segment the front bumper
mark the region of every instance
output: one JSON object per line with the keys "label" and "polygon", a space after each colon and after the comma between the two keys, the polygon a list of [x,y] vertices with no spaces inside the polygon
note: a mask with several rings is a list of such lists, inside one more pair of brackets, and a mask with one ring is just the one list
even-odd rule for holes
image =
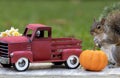
{"label": "front bumper", "polygon": [[3,64],[9,64],[9,58],[1,57],[0,58],[0,63]]}

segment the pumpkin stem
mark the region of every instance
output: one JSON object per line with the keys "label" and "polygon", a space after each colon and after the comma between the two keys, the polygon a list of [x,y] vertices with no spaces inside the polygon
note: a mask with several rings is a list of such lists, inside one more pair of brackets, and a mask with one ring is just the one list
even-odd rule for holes
{"label": "pumpkin stem", "polygon": [[93,50],[95,51],[97,48],[98,47],[94,44]]}

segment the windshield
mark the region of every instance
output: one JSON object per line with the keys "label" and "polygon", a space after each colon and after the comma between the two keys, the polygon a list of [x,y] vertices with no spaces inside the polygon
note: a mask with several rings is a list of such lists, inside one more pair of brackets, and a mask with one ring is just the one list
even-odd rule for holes
{"label": "windshield", "polygon": [[26,35],[26,36],[31,37],[33,32],[33,30],[29,29],[28,28]]}

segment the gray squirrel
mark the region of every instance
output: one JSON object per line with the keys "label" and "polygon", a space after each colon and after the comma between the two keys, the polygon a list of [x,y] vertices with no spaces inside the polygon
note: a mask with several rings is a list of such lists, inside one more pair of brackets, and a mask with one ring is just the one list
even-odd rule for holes
{"label": "gray squirrel", "polygon": [[109,14],[106,18],[102,18],[100,22],[99,20],[98,23],[95,19],[94,22],[91,28],[90,33],[93,37],[94,35],[94,41],[96,45],[97,46],[107,54],[109,62],[116,65],[116,66],[120,66],[120,12],[116,12]]}

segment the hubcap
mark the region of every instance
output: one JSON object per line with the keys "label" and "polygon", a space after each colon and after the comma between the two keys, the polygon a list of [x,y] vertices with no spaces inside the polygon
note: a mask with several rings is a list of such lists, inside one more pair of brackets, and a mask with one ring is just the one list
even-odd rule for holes
{"label": "hubcap", "polygon": [[25,61],[24,60],[20,60],[18,63],[18,64],[20,67],[24,67],[25,65]]}
{"label": "hubcap", "polygon": [[77,63],[77,59],[74,57],[73,56],[70,60],[70,63],[73,65]]}

